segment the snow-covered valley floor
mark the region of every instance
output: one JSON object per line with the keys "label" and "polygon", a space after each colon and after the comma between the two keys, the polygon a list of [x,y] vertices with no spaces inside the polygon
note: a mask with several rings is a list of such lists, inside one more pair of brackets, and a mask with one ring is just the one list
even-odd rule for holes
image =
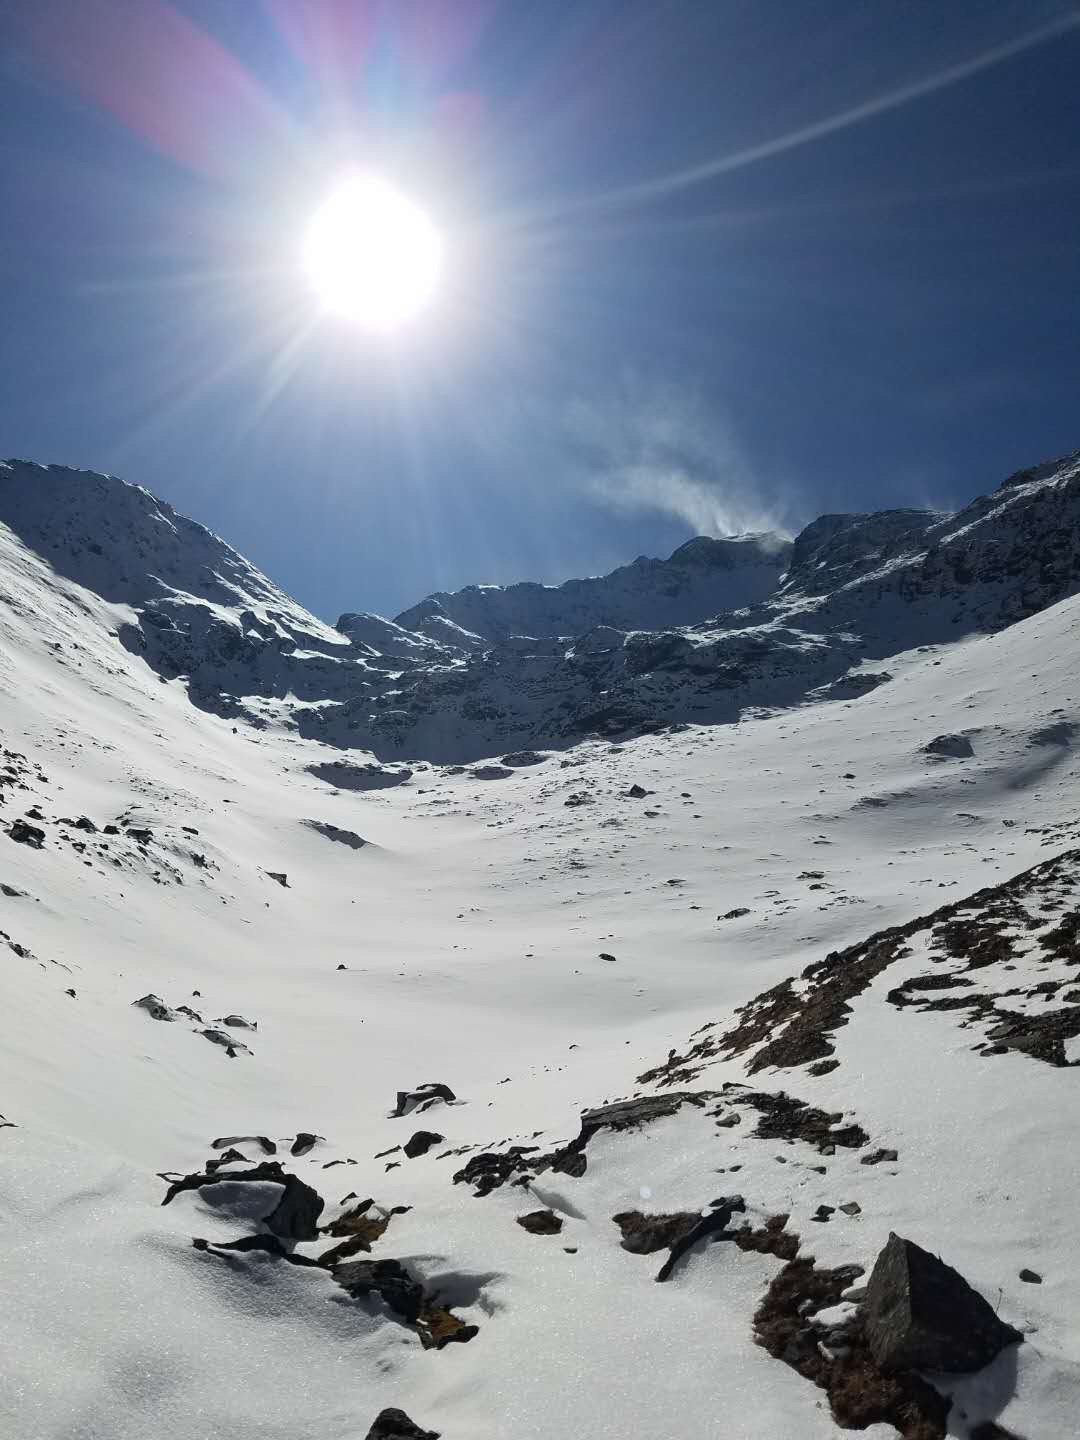
{"label": "snow-covered valley floor", "polygon": [[[989,1051],[986,1013],[889,1000],[933,966],[935,937],[925,928],[856,994],[830,1042],[836,1067],[753,1065],[755,1048],[706,1052],[683,1078],[690,1037],[731,1032],[738,1008],[834,952],[1007,880],[1080,845],[1080,699],[1075,682],[1080,600],[1067,600],[997,634],[897,657],[892,682],[866,695],[719,728],[688,727],[619,744],[591,741],[485,780],[466,767],[413,766],[407,783],[366,790],[339,788],[311,772],[343,752],[272,728],[260,732],[193,708],[180,681],[165,683],[113,638],[125,610],[49,573],[13,543],[5,555],[0,633],[0,817],[5,833],[21,817],[42,839],[0,833],[0,951],[5,982],[0,1062],[0,1201],[5,1247],[0,1431],[38,1440],[362,1440],[379,1410],[394,1405],[447,1440],[803,1439],[841,1435],[824,1391],[755,1341],[754,1314],[784,1259],[729,1244],[697,1244],[658,1285],[663,1253],[629,1253],[614,1215],[707,1212],[713,1199],[741,1194],[753,1229],[779,1214],[818,1266],[871,1265],[892,1230],[943,1256],[1025,1337],[978,1376],[941,1382],[956,1398],[947,1433],[1067,1440],[1080,1407],[1080,1295],[1077,1284],[1080,1099],[1072,1069],[1014,1047]],[[254,1232],[281,1186],[220,1182],[165,1198],[169,1184],[233,1147],[253,1166],[269,1158],[257,1135],[325,1201],[322,1226],[369,1197],[390,1219],[371,1256],[402,1262],[433,1306],[478,1329],[470,1341],[433,1348],[384,1300],[351,1296],[328,1271],[267,1252],[205,1249]],[[1013,1014],[1064,1009],[1080,969],[1038,942],[1077,906],[1080,862],[1065,861],[1050,893],[1030,889],[1031,935],[969,979]],[[629,1129],[601,1128],[588,1141],[586,1171],[523,1168],[483,1196],[461,1173],[472,1158],[530,1144],[548,1153],[575,1137],[590,1106],[673,1091],[710,1097]],[[754,1134],[761,1113],[734,1087],[792,1096],[867,1132],[862,1146]],[[393,1118],[399,1093],[437,1082],[456,1099]],[[531,1233],[516,1218],[551,1210],[559,1232]],[[970,755],[926,752],[941,735],[967,738]],[[441,1138],[412,1159],[400,1148],[420,1129]],[[313,1257],[335,1242],[323,1237],[295,1250]],[[1065,1062],[1080,1060],[1080,1039],[1064,1038]],[[133,1003],[158,996],[171,1020]]]}

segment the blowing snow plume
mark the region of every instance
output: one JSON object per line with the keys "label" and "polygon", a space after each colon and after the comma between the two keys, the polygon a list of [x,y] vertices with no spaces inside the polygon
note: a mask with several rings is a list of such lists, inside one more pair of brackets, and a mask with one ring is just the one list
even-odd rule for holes
{"label": "blowing snow plume", "polygon": [[785,520],[786,504],[755,476],[726,421],[708,412],[695,396],[675,387],[652,386],[631,378],[610,399],[572,401],[567,414],[568,429],[581,457],[586,487],[600,502],[621,511],[652,511],[682,519],[698,535],[721,536],[772,531],[780,541],[791,537]]}

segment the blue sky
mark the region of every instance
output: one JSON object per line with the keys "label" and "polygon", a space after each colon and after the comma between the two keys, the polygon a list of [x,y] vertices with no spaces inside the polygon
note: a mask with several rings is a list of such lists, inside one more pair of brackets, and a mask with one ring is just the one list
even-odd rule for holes
{"label": "blue sky", "polygon": [[[0,453],[112,471],[146,486],[222,535],[318,614],[365,608],[392,613],[440,587],[599,573],[640,553],[664,554],[694,532],[799,526],[823,511],[962,503],[1022,465],[1080,446],[1080,9],[1061,0],[873,0],[229,0],[36,0],[0,16],[0,191],[5,199],[0,236]],[[381,170],[428,208],[446,234],[444,294],[404,335],[372,338],[317,314],[298,260],[305,221],[341,173],[358,164]]]}

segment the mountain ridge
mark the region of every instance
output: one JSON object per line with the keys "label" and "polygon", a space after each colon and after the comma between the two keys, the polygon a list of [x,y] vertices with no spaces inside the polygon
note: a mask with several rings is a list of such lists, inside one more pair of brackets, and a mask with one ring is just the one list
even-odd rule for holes
{"label": "mountain ridge", "polygon": [[[479,587],[429,597],[394,619],[349,612],[333,628],[312,616],[216,536],[134,486],[89,472],[9,462],[0,476],[0,520],[71,580],[131,610],[117,630],[121,642],[167,681],[180,680],[201,708],[260,726],[284,726],[342,749],[369,749],[382,760],[476,760],[515,748],[568,745],[587,735],[625,736],[683,723],[733,723],[746,712],[862,693],[888,678],[880,663],[920,645],[947,644],[965,634],[993,632],[1074,593],[1080,583],[1080,455],[1075,453],[1018,473],[957,512],[889,511],[819,517],[789,545],[772,537],[690,540],[665,561],[641,558],[602,577],[549,586]],[[667,613],[698,617],[667,624]]]}

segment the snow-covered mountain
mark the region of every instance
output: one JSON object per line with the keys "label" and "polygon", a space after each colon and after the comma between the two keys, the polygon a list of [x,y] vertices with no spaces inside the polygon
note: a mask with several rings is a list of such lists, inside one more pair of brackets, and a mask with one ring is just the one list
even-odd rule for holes
{"label": "snow-covered mountain", "polygon": [[299,607],[224,543],[139,489],[102,476],[14,463],[0,474],[0,520],[69,579],[131,610],[118,629],[122,642],[167,680],[181,679],[198,707],[258,724],[284,725],[339,747],[368,749],[384,759],[475,760],[512,748],[570,745],[591,735],[622,737],[685,722],[732,723],[745,713],[862,693],[891,677],[883,661],[900,652],[1000,629],[1073,593],[1079,584],[1080,455],[1022,472],[956,514],[908,511],[822,517],[787,546],[777,537],[690,541],[666,561],[639,560],[606,577],[558,585],[477,586],[429,598],[392,621],[366,613],[346,614],[333,630]]}
{"label": "snow-covered mountain", "polygon": [[625,631],[694,624],[723,611],[737,609],[766,599],[787,566],[792,546],[780,535],[766,534],[727,539],[699,537],[680,546],[666,561],[642,557],[604,577],[568,581],[556,587],[523,582],[509,586],[474,585],[450,594],[440,591],[395,617],[397,625],[443,640],[447,622],[477,639],[476,649],[504,643],[516,636],[551,638],[580,636],[601,627]]}
{"label": "snow-covered mountain", "polygon": [[439,595],[392,621],[359,612],[329,628],[218,539],[137,488],[103,476],[13,462],[0,469],[0,944],[6,980],[0,1051],[0,1201],[6,1238],[0,1431],[45,1440],[385,1440],[700,1439],[826,1440],[856,1429],[875,1439],[1067,1440],[1080,1402],[1080,1308],[1073,1281],[1080,1044],[1080,704],[1073,661],[1080,629],[1080,455],[1018,475],[959,513],[825,516],[775,554],[759,541],[703,542],[590,583]]}

